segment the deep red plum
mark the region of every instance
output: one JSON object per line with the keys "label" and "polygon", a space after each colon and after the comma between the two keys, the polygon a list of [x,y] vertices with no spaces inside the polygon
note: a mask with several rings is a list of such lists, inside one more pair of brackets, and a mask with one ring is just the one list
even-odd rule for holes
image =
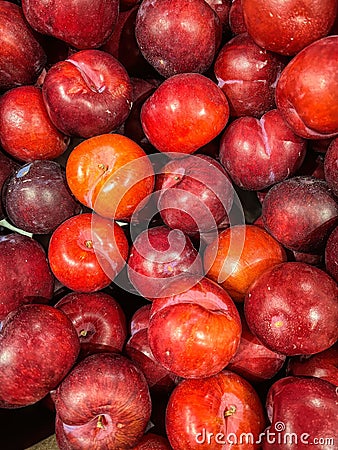
{"label": "deep red plum", "polygon": [[324,248],[329,235],[338,223],[338,205],[334,196],[325,181],[317,179],[313,177],[305,177],[299,176],[284,181],[272,187],[264,199],[262,205],[262,217],[265,228],[283,245],[288,249],[301,252],[316,253],[320,253]]}
{"label": "deep red plum", "polygon": [[167,78],[176,74],[193,72],[204,73],[211,65],[221,42],[222,28],[219,16],[204,0],[143,0],[138,10],[135,30],[136,38],[142,53],[147,61],[163,76]]}
{"label": "deep red plum", "polygon": [[306,154],[307,145],[305,140],[294,134],[277,109],[267,111],[259,120],[253,117],[243,117],[236,120],[228,126],[222,136],[220,144],[220,160],[235,184],[243,189],[254,190],[263,190],[293,175],[301,165]]}
{"label": "deep red plum", "polygon": [[335,343],[338,338],[338,287],[334,280],[325,272],[317,268],[304,263],[294,262],[286,262],[266,270],[251,286],[246,296],[244,303],[245,316],[249,327],[253,334],[265,345],[272,350],[289,356],[298,355],[311,355],[326,350]]}

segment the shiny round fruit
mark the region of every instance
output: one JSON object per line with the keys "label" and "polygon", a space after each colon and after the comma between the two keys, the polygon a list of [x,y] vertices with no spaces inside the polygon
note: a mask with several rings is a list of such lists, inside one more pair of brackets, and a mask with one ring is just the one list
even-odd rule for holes
{"label": "shiny round fruit", "polygon": [[[170,444],[176,450],[202,450],[222,448],[235,448],[239,450],[257,450],[261,447],[256,443],[265,426],[265,419],[262,404],[253,387],[243,378],[229,371],[223,371],[218,374],[208,378],[183,380],[174,390],[169,400],[166,415],[166,429]],[[241,443],[239,438],[244,433],[250,433],[253,437],[251,443],[244,440]],[[238,437],[237,446],[231,445],[236,437]]]}
{"label": "shiny round fruit", "polygon": [[[149,346],[154,356],[166,369],[183,378],[198,378],[211,376],[221,371],[228,363],[235,354],[239,346],[241,331],[241,321],[237,310],[231,298],[222,287],[207,278],[197,279],[194,285],[188,277],[183,276],[168,284],[161,297],[153,301],[150,314],[148,332]],[[186,289],[185,283],[189,283]]]}
{"label": "shiny round fruit", "polygon": [[117,134],[105,134],[87,139],[74,148],[68,159],[66,167],[66,176],[70,189],[78,200],[102,216],[117,219],[128,219],[143,200],[152,193],[154,182],[154,172],[150,161],[143,150],[135,142],[124,136]]}
{"label": "shiny round fruit", "polygon": [[65,220],[81,212],[82,207],[75,199],[72,195],[66,183],[65,171],[61,165],[54,161],[44,160],[37,160],[26,164],[18,169],[7,181],[3,197],[6,210],[8,217],[14,225],[21,229],[34,234],[47,234],[52,232]]}
{"label": "shiny round fruit", "polygon": [[244,307],[246,320],[251,331],[263,344],[272,350],[288,356],[299,355],[311,355],[326,350],[338,340],[338,288],[336,283],[326,272],[305,263],[293,262],[286,262],[267,269],[251,286],[245,298]]}
{"label": "shiny round fruit", "polygon": [[84,50],[73,54],[66,59],[56,63],[48,71],[44,80],[42,88],[43,99],[49,115],[52,121],[57,128],[67,135],[86,138],[114,131],[123,123],[128,116],[131,108],[132,94],[132,88],[129,76],[126,70],[119,61],[106,52],[97,50]]}
{"label": "shiny round fruit", "polygon": [[164,81],[144,103],[141,112],[141,122],[145,133],[151,144],[158,150],[164,152],[175,152],[190,154],[208,143],[218,135],[225,126],[229,118],[229,109],[228,102],[222,91],[215,83],[205,76],[194,73],[186,73],[174,76]]}
{"label": "shiny round fruit", "polygon": [[338,204],[332,192],[324,181],[308,176],[297,176],[273,186],[265,197],[262,204],[262,217],[264,226],[269,233],[284,246],[290,250],[307,253],[319,253],[323,251],[329,235],[338,223]]}
{"label": "shiny round fruit", "polygon": [[50,159],[55,159],[64,153],[69,143],[69,138],[62,133],[54,126],[49,117],[43,101],[41,89],[33,86],[21,86],[6,92],[0,99],[0,136],[1,144],[8,153],[15,158],[26,162],[35,160]]}
{"label": "shiny round fruit", "polygon": [[36,38],[32,30],[28,25],[26,21],[21,7],[9,1],[0,1],[0,27],[1,31],[0,42],[0,92],[22,85],[34,84],[46,63],[46,55],[42,47]]}
{"label": "shiny round fruit", "polygon": [[293,131],[301,137],[312,139],[320,139],[332,137],[338,134],[338,81],[337,77],[338,65],[338,35],[328,37],[315,41],[300,52],[290,61],[283,71],[276,86],[276,105]]}
{"label": "shiny round fruit", "polygon": [[74,291],[87,292],[94,292],[107,287],[124,266],[128,253],[128,242],[123,230],[118,224],[108,219],[89,213],[85,213],[73,217],[62,223],[52,234],[49,245],[48,256],[51,269],[58,280],[65,286]]}
{"label": "shiny round fruit", "polygon": [[328,34],[334,22],[338,5],[337,0],[285,0],[278,2],[271,0],[242,0],[242,5],[245,23],[248,31],[258,45],[271,51],[285,55],[294,55],[308,45]]}
{"label": "shiny round fruit", "polygon": [[211,243],[207,247],[204,254],[204,267],[207,272],[207,276],[220,284],[230,295],[236,301],[243,301],[246,293],[253,282],[268,268],[286,260],[286,255],[282,246],[271,236],[265,230],[253,225],[237,225],[229,228],[221,232],[217,238]]}
{"label": "shiny round fruit", "polygon": [[209,5],[204,0],[143,0],[138,10],[135,29],[136,38],[141,51],[147,61],[163,76],[168,78],[179,73],[204,72],[209,68],[212,63],[220,43],[222,30],[220,21],[217,15]]}

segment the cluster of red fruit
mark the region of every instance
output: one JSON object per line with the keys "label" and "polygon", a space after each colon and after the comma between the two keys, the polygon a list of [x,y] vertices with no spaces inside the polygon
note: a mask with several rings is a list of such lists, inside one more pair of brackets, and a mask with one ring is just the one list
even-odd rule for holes
{"label": "cluster of red fruit", "polygon": [[188,450],[230,448],[245,450],[307,448],[310,439],[312,449],[333,449],[337,446],[338,326],[338,71],[337,0],[232,0],[74,0],[66,1],[24,0],[20,2],[0,0],[0,188],[2,193],[0,251],[0,408],[6,411],[39,403],[53,408],[57,443],[60,449],[161,449]]}

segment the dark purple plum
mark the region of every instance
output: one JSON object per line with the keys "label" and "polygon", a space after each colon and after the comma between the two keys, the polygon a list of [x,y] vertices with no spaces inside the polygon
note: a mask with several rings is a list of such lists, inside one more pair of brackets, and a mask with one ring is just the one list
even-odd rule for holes
{"label": "dark purple plum", "polygon": [[[9,176],[13,174],[18,167],[20,166],[19,164],[8,157],[1,151],[0,152],[0,198],[1,196],[2,190],[5,183]],[[3,209],[3,205],[1,200],[0,202],[0,220],[2,220],[5,216],[5,212]]]}
{"label": "dark purple plum", "polygon": [[218,14],[203,0],[144,0],[138,10],[135,31],[137,42],[144,57],[161,75],[167,78],[175,74],[195,72],[204,73],[211,65],[221,42],[222,28]]}
{"label": "dark purple plum", "polygon": [[325,264],[327,272],[338,282],[338,227],[336,227],[330,235],[326,245],[325,252]]}
{"label": "dark purple plum", "polygon": [[324,271],[304,263],[292,262],[286,262],[266,270],[251,286],[246,296],[244,304],[245,316],[249,327],[253,334],[265,345],[272,350],[289,356],[298,355],[311,355],[325,350],[334,344],[338,338],[338,287],[334,280]]}
{"label": "dark purple plum", "polygon": [[21,229],[34,234],[47,234],[52,232],[65,220],[81,212],[82,207],[71,194],[66,181],[64,169],[56,161],[42,160],[38,160],[26,164],[21,167],[9,178],[4,191],[4,203],[8,217],[14,225]]}
{"label": "dark purple plum", "polygon": [[338,197],[338,137],[332,141],[325,155],[324,164],[324,171],[325,179],[328,185],[332,190],[334,194]]}
{"label": "dark purple plum", "polygon": [[3,320],[9,312],[17,308],[22,304],[38,301],[47,303],[52,297],[54,286],[54,278],[50,270],[44,249],[37,241],[30,237],[15,233],[12,233],[5,236],[0,236],[0,320]]}
{"label": "dark purple plum", "polygon": [[308,253],[320,253],[324,248],[329,235],[338,223],[338,204],[332,192],[329,188],[324,180],[320,180],[313,177],[299,176],[284,181],[272,187],[264,199],[262,205],[262,217],[264,225],[268,232],[283,245],[287,248],[291,250]]}

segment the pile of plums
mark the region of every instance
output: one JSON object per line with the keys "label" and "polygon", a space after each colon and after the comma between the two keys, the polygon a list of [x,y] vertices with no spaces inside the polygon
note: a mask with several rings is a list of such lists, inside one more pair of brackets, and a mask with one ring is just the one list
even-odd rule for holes
{"label": "pile of plums", "polygon": [[[338,444],[338,284],[338,0],[329,0],[81,0],[0,0],[0,417],[35,405],[51,414],[59,450],[151,449],[196,450],[236,449],[241,450],[336,449]],[[14,437],[0,439],[0,448],[19,450]]]}

